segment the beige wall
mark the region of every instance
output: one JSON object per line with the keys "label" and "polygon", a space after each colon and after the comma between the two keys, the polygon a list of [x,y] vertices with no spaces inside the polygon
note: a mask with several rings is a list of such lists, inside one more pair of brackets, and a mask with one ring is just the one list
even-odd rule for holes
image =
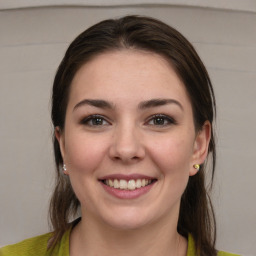
{"label": "beige wall", "polygon": [[135,6],[152,4],[151,5],[167,5],[190,6],[201,7],[214,8],[226,10],[234,10],[243,11],[256,12],[256,4],[255,0],[223,0],[221,1],[207,0],[148,0],[96,0],[2,0],[0,3],[0,9],[12,9],[33,7],[54,6],[107,6],[124,6],[131,5]]}
{"label": "beige wall", "polygon": [[216,92],[218,111],[218,146],[218,161],[214,199],[218,224],[218,248],[239,253],[249,256],[256,255],[256,205],[255,201],[256,191],[255,181],[256,177],[255,163],[256,155],[256,113],[256,13],[235,11],[167,6],[105,7],[64,7],[3,10],[0,15],[0,160],[0,245],[17,242],[22,239],[48,231],[47,220],[47,206],[53,183],[53,163],[51,143],[50,104],[50,92],[55,71],[70,41],[87,27],[102,19],[129,14],[149,15],[159,18],[177,28],[193,43],[208,68]]}

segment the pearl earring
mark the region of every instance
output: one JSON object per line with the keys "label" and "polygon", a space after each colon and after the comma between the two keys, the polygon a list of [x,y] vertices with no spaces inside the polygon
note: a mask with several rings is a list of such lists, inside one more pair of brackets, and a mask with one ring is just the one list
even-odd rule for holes
{"label": "pearl earring", "polygon": [[67,171],[66,164],[63,164],[63,168],[62,166],[63,172],[65,174],[67,174]]}

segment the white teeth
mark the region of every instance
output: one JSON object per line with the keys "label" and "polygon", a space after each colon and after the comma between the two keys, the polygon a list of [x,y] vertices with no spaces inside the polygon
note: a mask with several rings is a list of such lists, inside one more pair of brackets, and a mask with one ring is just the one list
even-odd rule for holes
{"label": "white teeth", "polygon": [[136,187],[139,188],[141,187],[141,180],[139,178],[136,182]]}
{"label": "white teeth", "polygon": [[119,182],[116,178],[114,181],[114,188],[120,188]]}
{"label": "white teeth", "polygon": [[110,180],[112,179],[103,180],[105,181],[103,182],[108,186],[113,187],[117,189],[126,190],[134,190],[138,188],[144,187],[152,183],[152,180],[144,179],[138,179],[136,180],[132,179],[128,181],[123,179],[119,180],[118,179]]}
{"label": "white teeth", "polygon": [[120,182],[120,189],[127,189],[128,185],[126,180],[120,180],[119,184]]}
{"label": "white teeth", "polygon": [[111,187],[115,186],[114,185],[113,181],[111,180],[106,180],[110,183],[106,185],[109,185]]}
{"label": "white teeth", "polygon": [[128,189],[131,190],[135,190],[136,186],[135,180],[129,180],[128,183]]}

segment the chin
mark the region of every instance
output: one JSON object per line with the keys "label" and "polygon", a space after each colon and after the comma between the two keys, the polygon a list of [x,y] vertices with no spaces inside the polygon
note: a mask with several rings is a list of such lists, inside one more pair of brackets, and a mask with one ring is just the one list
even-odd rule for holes
{"label": "chin", "polygon": [[128,219],[128,220],[124,218],[117,221],[116,220],[114,221],[108,222],[108,225],[115,229],[120,230],[121,232],[121,230],[125,231],[134,230],[142,228],[146,226],[147,222],[143,221],[134,220]]}
{"label": "chin", "polygon": [[108,225],[115,229],[124,230],[130,230],[139,229],[144,227],[152,223],[154,218],[154,217],[140,211],[137,211],[133,209],[124,210],[124,209],[121,211],[115,211],[114,215],[113,212],[108,215],[107,214],[103,216],[104,222]]}

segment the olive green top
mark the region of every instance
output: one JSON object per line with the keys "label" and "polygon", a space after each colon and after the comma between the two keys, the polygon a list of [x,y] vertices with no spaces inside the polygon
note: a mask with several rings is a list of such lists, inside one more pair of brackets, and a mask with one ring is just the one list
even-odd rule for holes
{"label": "olive green top", "polygon": [[[47,249],[47,244],[49,240],[52,236],[52,233],[48,233],[43,235],[27,239],[19,243],[12,245],[7,246],[0,249],[0,256],[50,256],[50,252]],[[67,231],[66,231],[61,240],[56,246],[53,251],[51,256],[69,256],[69,240],[70,234],[72,227]],[[195,251],[195,247],[193,239],[191,235],[189,235],[188,240],[188,245],[187,256],[197,256]],[[238,256],[240,255],[225,252],[219,251],[217,256]]]}

